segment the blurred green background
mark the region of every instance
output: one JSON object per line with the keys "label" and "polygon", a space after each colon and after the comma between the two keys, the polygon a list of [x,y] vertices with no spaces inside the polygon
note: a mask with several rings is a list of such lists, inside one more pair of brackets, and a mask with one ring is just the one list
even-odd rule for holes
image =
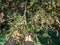
{"label": "blurred green background", "polygon": [[[22,36],[23,39],[24,37],[24,36],[27,30],[32,36],[33,41],[37,44],[35,45],[59,45],[60,43],[60,0],[0,0],[0,45],[4,45],[4,44],[8,38],[12,36],[12,32],[17,29],[18,30],[21,32]],[[23,40],[20,41],[23,42],[24,38]],[[18,44],[21,45],[23,44]]]}

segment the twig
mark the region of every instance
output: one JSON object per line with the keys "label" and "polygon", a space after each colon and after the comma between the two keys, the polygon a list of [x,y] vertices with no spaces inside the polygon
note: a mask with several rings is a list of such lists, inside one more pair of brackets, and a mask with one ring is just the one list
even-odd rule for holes
{"label": "twig", "polygon": [[28,29],[27,25],[26,16],[27,8],[26,10],[27,6],[26,8],[27,4],[27,0],[25,3],[25,6],[24,14],[25,24],[25,32],[28,33]]}

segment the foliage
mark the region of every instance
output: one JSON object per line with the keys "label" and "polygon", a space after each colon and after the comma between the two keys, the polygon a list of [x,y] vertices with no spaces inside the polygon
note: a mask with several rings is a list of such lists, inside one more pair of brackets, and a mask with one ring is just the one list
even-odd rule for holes
{"label": "foliage", "polygon": [[[59,45],[60,38],[59,34],[60,36],[60,12],[59,14],[60,10],[60,2],[59,4],[60,0],[0,0],[0,37],[1,37],[3,38],[4,42],[7,38],[11,37],[12,34],[14,30],[17,30],[15,29],[19,30],[22,35],[22,37],[23,39],[26,32],[27,32],[31,34],[35,43],[37,44],[35,45],[39,44],[37,45],[49,45],[47,44],[52,45]],[[3,37],[4,35],[5,37],[4,39]],[[0,38],[0,42],[1,42],[1,38]],[[23,43],[23,40],[22,41]]]}

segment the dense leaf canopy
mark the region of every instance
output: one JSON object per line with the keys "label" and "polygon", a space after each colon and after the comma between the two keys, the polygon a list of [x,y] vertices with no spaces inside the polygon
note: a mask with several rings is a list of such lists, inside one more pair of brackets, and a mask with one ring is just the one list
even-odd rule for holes
{"label": "dense leaf canopy", "polygon": [[[60,41],[59,43],[60,39],[60,0],[0,0],[0,44],[2,44],[3,45],[6,40],[10,37],[12,36],[13,32],[13,31],[18,30],[22,36],[20,37],[22,37],[21,44],[22,45],[24,38],[24,37],[26,33],[27,32],[31,34],[33,40],[36,44],[37,45],[59,45]],[[18,40],[17,42],[19,42]]]}

